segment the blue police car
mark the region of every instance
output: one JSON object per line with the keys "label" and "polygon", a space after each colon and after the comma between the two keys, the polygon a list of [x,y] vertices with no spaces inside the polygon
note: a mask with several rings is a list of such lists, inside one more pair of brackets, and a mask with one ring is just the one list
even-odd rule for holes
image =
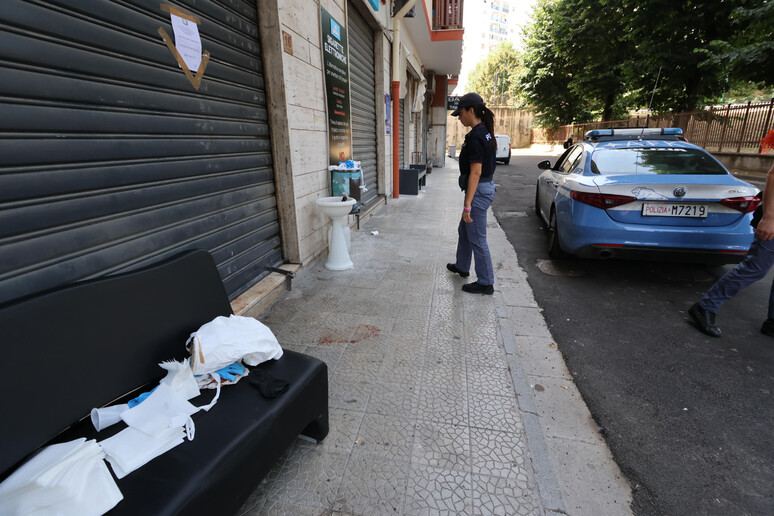
{"label": "blue police car", "polygon": [[554,258],[570,254],[586,258],[615,258],[658,259],[715,263],[736,263],[745,256],[753,239],[752,213],[760,203],[758,188],[734,177],[718,160],[701,148],[686,141],[680,128],[625,128],[588,131],[583,140],[568,148],[553,166],[548,160],[537,164],[542,171],[537,180],[535,206],[537,214],[544,219],[549,230],[548,254]]}

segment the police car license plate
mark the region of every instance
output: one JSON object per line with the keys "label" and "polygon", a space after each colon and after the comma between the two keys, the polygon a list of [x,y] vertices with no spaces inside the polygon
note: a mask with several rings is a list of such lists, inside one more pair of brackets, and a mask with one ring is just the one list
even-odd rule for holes
{"label": "police car license plate", "polygon": [[708,205],[704,204],[691,204],[669,203],[644,203],[642,207],[642,216],[649,216],[683,217],[702,218],[706,218],[708,213]]}

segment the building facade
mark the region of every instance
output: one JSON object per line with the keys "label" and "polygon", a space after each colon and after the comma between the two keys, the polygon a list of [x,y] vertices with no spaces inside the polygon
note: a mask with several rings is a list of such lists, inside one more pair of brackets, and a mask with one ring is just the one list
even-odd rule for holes
{"label": "building facade", "polygon": [[[329,164],[333,132],[331,91],[343,98],[349,119],[349,158],[360,161],[365,180],[362,217],[395,194],[394,166],[443,160],[443,146],[427,144],[445,131],[446,111],[433,108],[446,93],[446,75],[459,72],[461,57],[461,0],[414,0],[414,17],[395,20],[391,3],[380,0],[185,0],[171,4],[139,0],[115,2],[27,2],[18,0],[0,14],[1,113],[0,172],[0,304],[79,280],[130,271],[192,248],[208,249],[215,260],[230,298],[247,308],[253,303],[245,297],[267,290],[259,285],[276,274],[272,269],[306,265],[327,248],[327,223],[315,210],[315,198],[331,195]],[[346,88],[326,86],[326,31],[338,27],[345,39],[329,49],[346,62]],[[434,13],[459,11],[457,27],[437,27]]]}
{"label": "building facade", "polygon": [[532,8],[531,3],[523,0],[467,0],[465,4],[465,22],[466,30],[464,35],[463,56],[459,84],[454,93],[458,95],[464,94],[468,78],[477,63],[486,58],[488,54],[502,42],[511,41],[517,49],[520,45],[522,26],[527,20]]}

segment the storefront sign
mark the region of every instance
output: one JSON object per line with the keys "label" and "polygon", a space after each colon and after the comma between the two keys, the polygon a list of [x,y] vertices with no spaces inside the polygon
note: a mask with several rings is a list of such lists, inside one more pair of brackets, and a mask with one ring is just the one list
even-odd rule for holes
{"label": "storefront sign", "polygon": [[369,3],[374,11],[379,11],[379,0],[369,0]]}
{"label": "storefront sign", "polygon": [[447,110],[455,110],[458,108],[458,104],[460,99],[460,96],[447,96]]}
{"label": "storefront sign", "polygon": [[350,93],[349,85],[347,29],[337,22],[325,9],[321,8],[323,67],[328,111],[329,165],[337,165],[352,158],[351,152]]}

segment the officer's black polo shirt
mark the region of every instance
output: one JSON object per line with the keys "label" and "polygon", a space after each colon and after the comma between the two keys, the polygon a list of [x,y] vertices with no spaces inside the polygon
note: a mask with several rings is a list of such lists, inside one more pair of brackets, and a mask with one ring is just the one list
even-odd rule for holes
{"label": "officer's black polo shirt", "polygon": [[461,151],[459,160],[460,172],[463,176],[468,176],[470,172],[470,163],[482,163],[482,168],[481,177],[479,182],[488,182],[493,180],[493,176],[496,164],[496,152],[495,143],[493,143],[493,137],[488,131],[484,123],[479,123],[465,136],[465,140]]}

